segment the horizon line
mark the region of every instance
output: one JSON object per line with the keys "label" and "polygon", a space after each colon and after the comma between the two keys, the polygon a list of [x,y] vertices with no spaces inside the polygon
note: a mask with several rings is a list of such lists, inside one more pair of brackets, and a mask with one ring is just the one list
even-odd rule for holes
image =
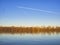
{"label": "horizon line", "polygon": [[43,25],[37,26],[39,25],[33,26],[21,26],[23,25],[18,26],[14,25],[6,26],[0,25],[0,27],[50,27],[48,26],[53,27],[60,27],[60,26],[55,26],[49,25],[47,26]]}

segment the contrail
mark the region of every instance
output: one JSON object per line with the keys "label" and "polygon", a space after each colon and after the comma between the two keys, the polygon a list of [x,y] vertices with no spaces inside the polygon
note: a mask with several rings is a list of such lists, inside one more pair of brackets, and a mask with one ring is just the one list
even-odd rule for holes
{"label": "contrail", "polygon": [[37,9],[26,7],[19,7],[21,6],[17,7],[20,8],[32,10],[44,12],[49,13],[56,14],[56,12],[49,11]]}

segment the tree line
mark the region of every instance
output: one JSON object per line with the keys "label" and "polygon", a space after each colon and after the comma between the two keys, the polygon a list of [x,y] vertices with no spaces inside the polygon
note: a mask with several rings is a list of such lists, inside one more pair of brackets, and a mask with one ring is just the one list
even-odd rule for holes
{"label": "tree line", "polygon": [[4,27],[0,26],[0,33],[34,33],[47,32],[60,32],[60,27],[49,27],[51,26],[45,27]]}

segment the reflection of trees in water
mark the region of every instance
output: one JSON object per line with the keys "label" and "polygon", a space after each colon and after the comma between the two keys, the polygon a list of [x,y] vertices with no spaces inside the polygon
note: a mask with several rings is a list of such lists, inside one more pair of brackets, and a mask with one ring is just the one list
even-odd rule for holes
{"label": "reflection of trees in water", "polygon": [[57,32],[55,33],[60,33],[60,27],[52,27],[48,26],[50,27],[0,27],[0,33],[32,33],[30,34],[39,33],[48,33],[49,34],[53,33]]}

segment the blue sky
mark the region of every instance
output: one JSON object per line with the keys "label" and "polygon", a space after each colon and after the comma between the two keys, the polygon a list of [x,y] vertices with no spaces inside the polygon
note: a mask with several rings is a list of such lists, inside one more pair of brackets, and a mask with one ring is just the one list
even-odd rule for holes
{"label": "blue sky", "polygon": [[41,26],[39,25],[48,26],[48,25],[55,26],[60,26],[60,0],[0,0],[0,25],[7,26],[13,26],[11,25],[18,26]]}

